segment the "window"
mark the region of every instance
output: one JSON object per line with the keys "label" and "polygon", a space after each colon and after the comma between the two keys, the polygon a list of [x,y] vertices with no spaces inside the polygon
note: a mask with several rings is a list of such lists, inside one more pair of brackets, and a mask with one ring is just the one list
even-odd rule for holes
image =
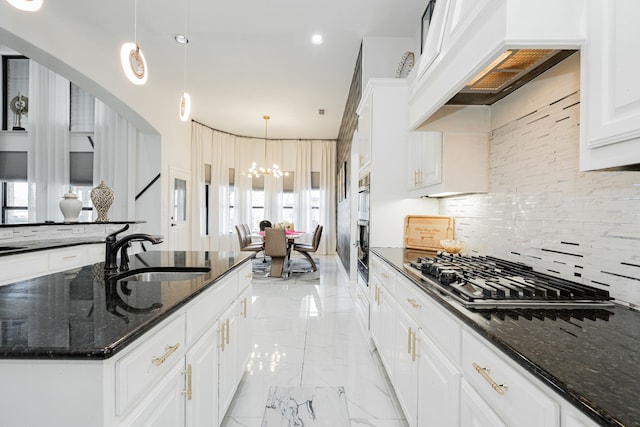
{"label": "window", "polygon": [[28,115],[29,59],[23,56],[2,56],[2,99],[3,104],[2,127],[3,130],[24,130],[28,122]]}
{"label": "window", "polygon": [[92,211],[93,207],[90,196],[91,191],[93,187],[93,152],[70,152],[70,188],[72,192],[76,194],[83,204],[82,210],[77,221],[88,222],[92,221]]}
{"label": "window", "polygon": [[28,223],[28,184],[26,181],[18,182],[12,182],[2,181],[2,224],[13,224]]}
{"label": "window", "polygon": [[426,7],[425,11],[422,16],[421,37],[421,53],[423,52],[425,45],[427,36],[429,32],[429,29],[434,11],[435,7],[436,0],[429,0]]}
{"label": "window", "polygon": [[283,200],[282,207],[283,205],[282,220],[283,222],[294,223],[294,205],[295,201],[294,186],[294,172],[289,171],[288,174],[282,177],[283,181]]}
{"label": "window", "polygon": [[204,164],[204,195],[203,200],[204,204],[203,208],[204,212],[204,228],[203,226],[204,235],[210,235],[209,225],[210,221],[210,198],[211,176],[211,164]]}
{"label": "window", "polygon": [[257,177],[253,176],[252,178],[251,204],[252,208],[252,222],[251,227],[253,231],[259,229],[259,222],[265,219],[265,201],[264,180],[264,176]]}
{"label": "window", "polygon": [[95,99],[93,95],[85,91],[74,83],[70,83],[70,107],[69,130],[73,132],[94,132],[94,123]]}

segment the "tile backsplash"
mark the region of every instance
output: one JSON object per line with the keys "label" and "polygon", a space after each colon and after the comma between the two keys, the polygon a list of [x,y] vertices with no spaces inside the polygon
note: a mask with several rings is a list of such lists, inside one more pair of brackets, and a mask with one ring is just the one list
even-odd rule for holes
{"label": "tile backsplash", "polygon": [[490,132],[489,193],[446,198],[440,200],[440,214],[455,216],[455,238],[464,242],[466,252],[500,257],[530,265],[536,270],[608,290],[618,303],[640,309],[640,172],[626,171],[579,171],[579,136],[580,97],[577,91]]}

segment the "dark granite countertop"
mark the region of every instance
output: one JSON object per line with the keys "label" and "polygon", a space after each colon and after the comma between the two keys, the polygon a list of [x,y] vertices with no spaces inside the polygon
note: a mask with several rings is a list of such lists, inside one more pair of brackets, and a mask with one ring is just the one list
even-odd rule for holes
{"label": "dark granite countertop", "polygon": [[504,352],[508,356],[599,424],[619,426],[640,426],[640,313],[621,306],[603,309],[565,310],[522,309],[518,310],[469,310],[438,291],[410,269],[405,268],[404,264],[415,259],[415,252],[402,248],[371,248],[372,252],[384,259],[459,319]]}
{"label": "dark granite countertop", "polygon": [[147,223],[143,220],[130,220],[128,221],[107,221],[103,222],[87,221],[61,222],[48,221],[36,223],[35,222],[29,223],[18,223],[0,224],[0,229],[5,228],[23,227],[46,226],[59,226],[82,225],[96,225],[119,224],[136,224]]}
{"label": "dark granite countertop", "polygon": [[246,252],[208,252],[150,251],[130,256],[130,271],[147,271],[161,267],[167,269],[178,269],[182,267],[209,267],[210,272],[191,280],[164,282],[128,282],[104,279],[103,262],[7,285],[0,286],[0,323],[2,330],[0,337],[0,358],[9,359],[105,359],[112,356],[190,301],[207,288],[215,285],[216,281],[248,260],[254,254]]}

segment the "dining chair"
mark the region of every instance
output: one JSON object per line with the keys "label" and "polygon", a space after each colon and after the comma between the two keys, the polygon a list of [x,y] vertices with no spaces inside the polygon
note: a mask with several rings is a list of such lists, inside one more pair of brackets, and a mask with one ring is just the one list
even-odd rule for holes
{"label": "dining chair", "polygon": [[265,231],[266,228],[270,228],[272,227],[272,223],[268,220],[262,220],[261,222],[260,220],[259,227],[260,231]]}
{"label": "dining chair", "polygon": [[321,237],[323,229],[323,225],[318,225],[315,229],[311,244],[306,244],[302,243],[298,244],[294,244],[293,249],[298,252],[302,254],[311,264],[313,271],[317,271],[317,266],[314,260],[310,254],[317,251]]}
{"label": "dining chair", "polygon": [[288,251],[287,246],[287,240],[284,228],[265,228],[265,256],[270,256],[271,258],[270,277],[282,277],[284,266]]}
{"label": "dining chair", "polygon": [[248,251],[259,252],[263,250],[263,245],[261,242],[257,243],[252,243],[250,237],[245,231],[245,230],[241,223],[240,225],[235,225],[236,231],[237,232],[240,249],[240,251]]}

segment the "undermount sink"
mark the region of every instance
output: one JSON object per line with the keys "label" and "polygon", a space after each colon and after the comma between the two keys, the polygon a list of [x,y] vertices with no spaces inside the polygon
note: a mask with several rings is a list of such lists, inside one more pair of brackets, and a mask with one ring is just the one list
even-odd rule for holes
{"label": "undermount sink", "polygon": [[188,271],[150,271],[137,273],[118,279],[124,281],[154,282],[178,281],[195,279],[208,273],[210,269],[201,268],[203,269],[196,269]]}
{"label": "undermount sink", "polygon": [[15,250],[24,249],[24,247],[16,246],[0,246],[0,251],[8,251]]}

